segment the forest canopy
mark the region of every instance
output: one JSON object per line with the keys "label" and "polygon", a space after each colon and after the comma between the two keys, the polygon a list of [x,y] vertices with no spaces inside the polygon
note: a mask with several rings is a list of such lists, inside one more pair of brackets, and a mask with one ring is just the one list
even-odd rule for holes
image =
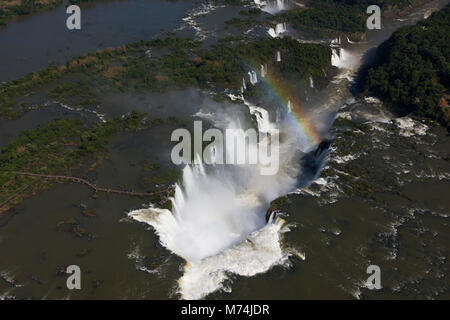
{"label": "forest canopy", "polygon": [[405,27],[398,30],[384,43],[377,49],[377,60],[372,68],[367,73],[364,86],[364,94],[377,96],[387,102],[393,110],[401,114],[407,114],[412,112],[419,117],[426,117],[438,121],[449,128],[450,122],[450,114],[447,100],[450,83],[450,44],[449,40],[450,28],[450,5],[440,11],[435,13],[428,19],[413,26]]}

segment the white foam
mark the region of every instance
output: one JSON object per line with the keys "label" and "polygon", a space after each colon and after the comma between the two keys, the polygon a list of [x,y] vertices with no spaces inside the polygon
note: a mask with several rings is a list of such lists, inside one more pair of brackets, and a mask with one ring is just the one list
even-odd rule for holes
{"label": "white foam", "polygon": [[416,135],[421,135],[421,136],[426,134],[429,128],[426,125],[412,119],[408,117],[402,117],[404,118],[399,118],[395,119],[395,122],[397,126],[400,130],[399,134],[402,136],[406,137],[410,137]]}
{"label": "white foam", "polygon": [[[276,265],[284,265],[288,263],[288,258],[292,251],[284,250],[281,245],[282,234],[289,229],[282,227],[286,224],[283,219],[278,218],[276,222],[267,224],[265,227],[249,235],[245,241],[234,247],[224,251],[217,255],[200,261],[195,263],[188,263],[184,269],[184,275],[178,280],[179,288],[179,292],[183,299],[199,299],[204,297],[208,294],[220,290],[230,291],[230,288],[225,287],[224,283],[228,278],[229,273],[241,276],[250,277],[267,271]],[[299,256],[304,260],[304,255]]]}
{"label": "white foam", "polygon": [[343,48],[331,48],[332,51],[331,64],[336,67],[343,69],[354,69],[359,65],[360,59],[357,57],[351,52]]}

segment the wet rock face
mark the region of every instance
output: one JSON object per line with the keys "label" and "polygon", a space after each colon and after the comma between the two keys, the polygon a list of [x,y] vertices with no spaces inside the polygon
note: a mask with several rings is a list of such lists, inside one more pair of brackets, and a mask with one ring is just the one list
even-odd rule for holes
{"label": "wet rock face", "polygon": [[288,201],[288,197],[286,196],[273,200],[270,204],[270,206],[268,209],[266,213],[266,222],[268,222],[273,213],[275,216],[277,212],[283,211],[283,208],[287,205]]}

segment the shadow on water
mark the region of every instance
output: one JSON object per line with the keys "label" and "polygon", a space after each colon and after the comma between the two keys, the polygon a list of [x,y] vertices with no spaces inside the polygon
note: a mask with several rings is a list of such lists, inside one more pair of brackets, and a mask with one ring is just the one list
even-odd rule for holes
{"label": "shadow on water", "polygon": [[313,181],[317,179],[326,163],[328,158],[330,146],[333,141],[332,139],[326,139],[319,143],[316,149],[309,152],[304,155],[301,159],[301,172],[297,178],[298,182],[298,187],[305,187],[312,183]]}

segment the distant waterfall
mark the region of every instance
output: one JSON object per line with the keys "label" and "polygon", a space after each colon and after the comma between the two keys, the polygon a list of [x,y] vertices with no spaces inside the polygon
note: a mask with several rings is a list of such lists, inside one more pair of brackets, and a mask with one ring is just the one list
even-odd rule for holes
{"label": "distant waterfall", "polygon": [[258,126],[258,131],[262,133],[269,133],[271,129],[273,129],[274,128],[273,123],[270,122],[269,115],[268,111],[265,109],[260,107],[254,106],[249,105],[249,108],[250,114],[255,115]]}
{"label": "distant waterfall", "polygon": [[277,56],[276,60],[277,62],[281,62],[281,55],[280,51],[277,52]]}
{"label": "distant waterfall", "polygon": [[332,51],[331,64],[336,67],[343,69],[353,69],[358,63],[359,59],[358,59],[348,51],[343,48],[331,48]]}
{"label": "distant waterfall", "polygon": [[261,65],[261,77],[265,77],[266,71],[266,69],[266,68],[268,68],[263,65]]}
{"label": "distant waterfall", "polygon": [[286,32],[287,30],[287,24],[285,23],[279,23],[277,24],[276,24],[275,28],[269,28],[268,32],[271,37],[274,38],[278,37],[281,34]]}
{"label": "distant waterfall", "polygon": [[331,45],[334,46],[342,45],[341,44],[341,37],[337,37],[339,38],[336,38],[331,41]]}
{"label": "distant waterfall", "polygon": [[255,85],[258,81],[257,76],[255,71],[250,71],[248,72],[249,78],[249,80],[252,85]]}
{"label": "distant waterfall", "polygon": [[287,0],[279,0],[269,1],[271,0],[264,1],[258,0],[254,0],[254,2],[261,10],[270,14],[275,14],[281,11],[289,9],[289,4]]}
{"label": "distant waterfall", "polygon": [[247,89],[246,85],[245,78],[242,79],[243,83],[242,87],[245,91]]}
{"label": "distant waterfall", "polygon": [[287,28],[286,23],[280,23],[276,25],[275,32],[278,34],[285,32],[286,32]]}
{"label": "distant waterfall", "polygon": [[310,76],[309,79],[310,84],[310,88],[314,88],[314,82],[312,76]]}
{"label": "distant waterfall", "polygon": [[288,107],[288,112],[291,113],[292,111],[292,104],[290,100],[288,100],[287,109]]}

